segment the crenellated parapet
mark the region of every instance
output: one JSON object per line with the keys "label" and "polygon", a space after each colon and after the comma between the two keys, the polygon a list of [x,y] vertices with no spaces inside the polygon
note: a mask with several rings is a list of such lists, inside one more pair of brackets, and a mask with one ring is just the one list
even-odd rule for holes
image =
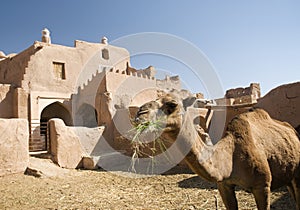
{"label": "crenellated parapet", "polygon": [[174,89],[181,90],[181,84],[179,76],[166,76],[165,79],[161,79],[160,81],[159,78],[156,82],[158,88],[165,90],[170,90]]}
{"label": "crenellated parapet", "polygon": [[229,105],[248,104],[252,104],[257,103],[257,101],[261,96],[260,88],[260,84],[258,83],[251,83],[249,87],[243,87],[235,88],[227,90],[225,95],[224,98],[216,99],[215,100],[218,105],[224,105],[231,106]]}
{"label": "crenellated parapet", "polygon": [[133,77],[145,79],[150,80],[155,80],[155,77],[154,76],[150,76],[153,74],[148,74],[143,70],[129,71],[126,69],[127,70],[123,70],[112,68],[108,71],[111,73],[112,73],[130,76]]}

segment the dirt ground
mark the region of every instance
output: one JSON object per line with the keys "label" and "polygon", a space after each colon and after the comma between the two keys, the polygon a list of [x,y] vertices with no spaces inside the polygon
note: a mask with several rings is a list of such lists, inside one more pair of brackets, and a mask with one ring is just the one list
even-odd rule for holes
{"label": "dirt ground", "polygon": [[[102,209],[187,209],[225,209],[215,185],[202,180],[196,175],[187,170],[183,172],[174,171],[163,175],[141,178],[130,178],[128,173],[120,172],[108,172],[100,170],[95,171],[85,170],[69,170],[61,176],[38,178],[21,174],[11,175],[0,178],[0,209]],[[271,201],[272,203],[272,209],[295,209],[294,201],[290,197],[286,189],[284,188],[272,193]],[[257,209],[252,195],[242,190],[236,191],[239,204],[239,209]]]}

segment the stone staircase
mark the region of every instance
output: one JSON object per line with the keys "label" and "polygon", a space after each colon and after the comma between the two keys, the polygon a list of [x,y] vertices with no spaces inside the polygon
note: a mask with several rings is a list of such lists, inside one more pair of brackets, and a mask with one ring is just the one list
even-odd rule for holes
{"label": "stone staircase", "polygon": [[22,88],[29,92],[31,87],[30,86],[31,74],[29,72],[30,69],[33,69],[33,66],[32,61],[35,56],[35,54],[33,54],[30,56],[24,71],[23,73],[23,77],[21,83]]}

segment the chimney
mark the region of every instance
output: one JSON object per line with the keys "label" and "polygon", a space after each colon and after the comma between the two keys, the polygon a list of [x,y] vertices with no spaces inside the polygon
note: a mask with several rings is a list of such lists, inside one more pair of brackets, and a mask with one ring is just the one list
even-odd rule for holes
{"label": "chimney", "polygon": [[45,27],[42,31],[42,42],[46,43],[51,44],[51,42],[50,31],[46,28]]}

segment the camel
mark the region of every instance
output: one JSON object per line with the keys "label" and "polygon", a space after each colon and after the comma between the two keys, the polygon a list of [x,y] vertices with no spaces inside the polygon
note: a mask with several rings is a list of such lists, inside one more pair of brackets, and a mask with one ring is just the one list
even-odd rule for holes
{"label": "camel", "polygon": [[266,209],[270,209],[270,197],[271,191],[282,186],[287,186],[290,193],[296,202],[297,209],[300,209],[300,142],[295,130],[287,123],[271,119],[267,112],[261,109],[256,109],[236,116],[228,125],[225,135],[214,145],[207,145],[200,138],[199,129],[194,128],[193,120],[193,116],[189,115],[188,110],[183,113],[182,104],[175,96],[168,94],[161,98],[147,103],[140,107],[135,119],[136,123],[143,123],[157,120],[158,119],[164,119],[164,126],[161,136],[176,143],[180,151],[184,151],[184,147],[190,148],[184,158],[190,168],[201,177],[208,181],[216,183],[222,199],[227,209],[238,209],[238,205],[235,193],[235,187],[238,186],[253,194],[259,210]]}

